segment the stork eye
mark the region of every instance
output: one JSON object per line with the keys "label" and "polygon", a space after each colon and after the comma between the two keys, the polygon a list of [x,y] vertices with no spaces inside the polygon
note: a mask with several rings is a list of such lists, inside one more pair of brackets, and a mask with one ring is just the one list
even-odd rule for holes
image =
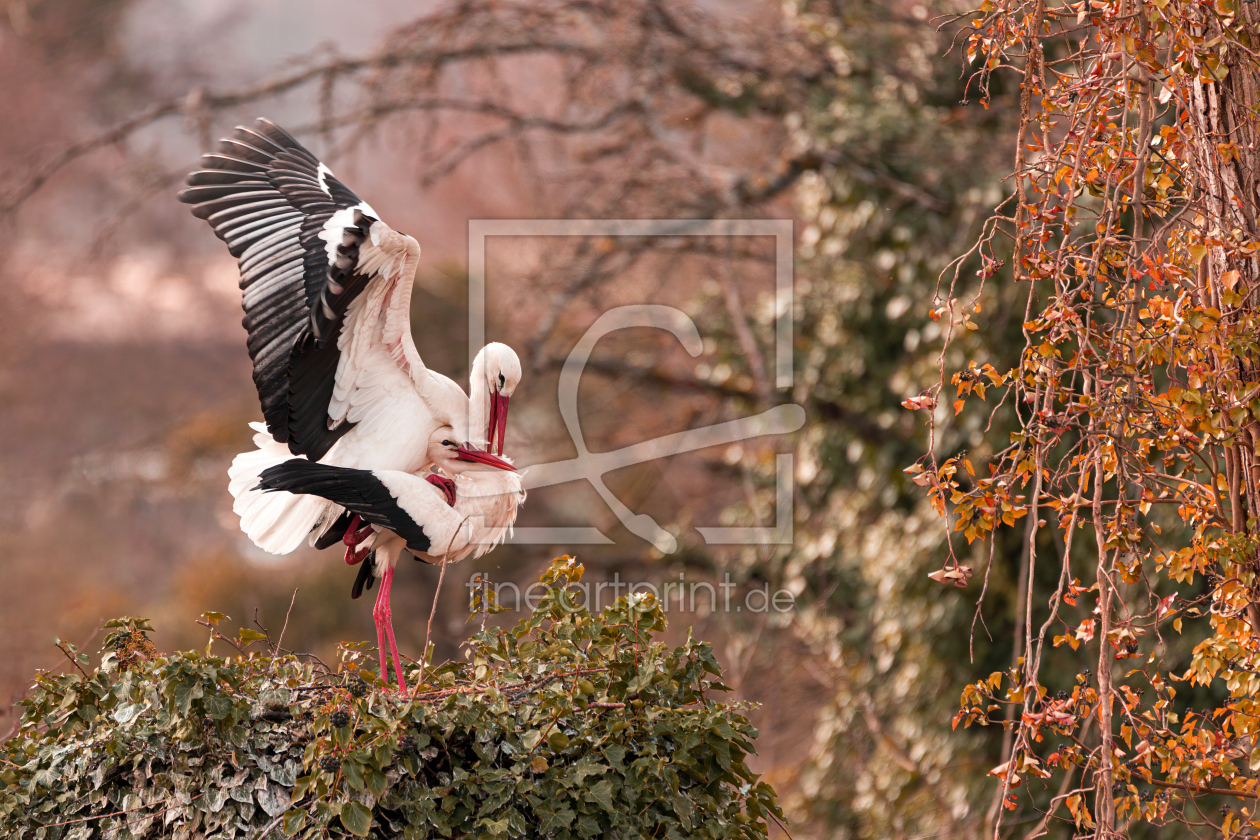
{"label": "stork eye", "polygon": [[499,382],[499,386],[502,387],[505,385],[505,378],[504,374],[500,373],[498,377]]}
{"label": "stork eye", "polygon": [[445,446],[453,447],[457,444],[449,440],[445,440],[441,443]]}

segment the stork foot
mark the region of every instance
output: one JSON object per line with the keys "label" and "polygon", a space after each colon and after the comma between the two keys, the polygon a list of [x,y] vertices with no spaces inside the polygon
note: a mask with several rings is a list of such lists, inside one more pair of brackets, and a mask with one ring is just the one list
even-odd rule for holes
{"label": "stork foot", "polygon": [[363,561],[371,552],[370,547],[365,547],[357,550],[354,545],[347,545],[346,551],[344,559],[347,565],[356,565]]}
{"label": "stork foot", "polygon": [[453,479],[431,473],[425,476],[426,481],[432,484],[444,493],[449,506],[454,506],[456,499],[456,485]]}
{"label": "stork foot", "polygon": [[361,543],[374,533],[373,525],[365,525],[361,528],[357,528],[358,519],[357,515],[352,521],[343,538],[343,543],[350,547],[356,546]]}

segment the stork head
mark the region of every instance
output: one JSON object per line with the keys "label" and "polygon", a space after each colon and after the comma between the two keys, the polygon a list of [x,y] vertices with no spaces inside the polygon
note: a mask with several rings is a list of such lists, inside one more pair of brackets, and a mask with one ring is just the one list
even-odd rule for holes
{"label": "stork head", "polygon": [[439,427],[430,437],[429,446],[429,454],[435,465],[451,476],[472,472],[491,470],[503,470],[515,472],[516,468],[507,460],[489,452],[470,445],[454,427],[448,425]]}
{"label": "stork head", "polygon": [[472,402],[471,427],[475,435],[485,431],[488,451],[495,451],[502,456],[504,446],[509,400],[520,381],[522,372],[520,360],[514,351],[505,344],[494,342],[483,347],[474,360],[470,380],[470,395]]}

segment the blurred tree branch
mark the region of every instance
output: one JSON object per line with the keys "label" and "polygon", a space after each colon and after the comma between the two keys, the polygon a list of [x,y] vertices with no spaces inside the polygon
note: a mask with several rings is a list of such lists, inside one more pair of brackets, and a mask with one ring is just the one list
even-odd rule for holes
{"label": "blurred tree branch", "polygon": [[[720,383],[702,379],[675,375],[659,368],[635,364],[613,359],[592,358],[586,361],[584,368],[609,375],[646,381],[671,389],[708,393],[727,398],[733,398],[755,402],[760,398],[757,391],[741,388],[729,381]],[[883,444],[895,440],[908,440],[894,428],[884,428],[876,420],[836,399],[815,396],[810,401],[811,412],[821,420],[842,425],[860,438],[874,444]],[[546,367],[555,370],[562,369],[566,359],[552,357],[548,359]]]}
{"label": "blurred tree branch", "polygon": [[[747,21],[651,0],[592,2],[585,0],[532,0],[528,2],[451,3],[395,29],[375,52],[355,57],[313,53],[284,75],[234,90],[217,91],[208,82],[151,105],[125,120],[43,155],[0,182],[0,216],[13,214],[57,173],[94,152],[114,145],[126,153],[128,142],[163,120],[180,116],[203,145],[236,119],[235,110],[295,96],[310,96],[318,118],[293,129],[324,138],[329,160],[353,153],[363,139],[389,122],[417,136],[418,182],[427,188],[493,147],[513,143],[519,175],[533,183],[540,211],[571,218],[730,218],[759,216],[809,171],[852,163],[834,153],[810,149],[790,154],[782,117],[801,108],[812,87],[823,83],[835,73],[822,47],[775,13]],[[550,252],[528,280],[550,302],[528,345],[535,366],[546,356],[543,347],[572,301],[635,271],[641,257],[663,247],[677,251],[697,246],[623,241],[596,246],[580,237]],[[715,139],[714,118],[730,115],[752,125],[761,153],[752,154]],[[94,251],[155,191],[145,183],[98,234]],[[901,193],[927,207],[942,206],[935,198],[904,184]],[[858,177],[887,181],[892,177],[858,167]],[[556,79],[540,93],[537,78]],[[756,349],[744,335],[745,352]],[[748,252],[771,260],[754,246]]]}
{"label": "blurred tree branch", "polygon": [[[380,50],[362,57],[311,57],[301,69],[259,84],[221,93],[204,86],[152,105],[131,117],[52,153],[11,180],[0,201],[0,213],[11,213],[65,166],[101,148],[118,144],[164,118],[182,115],[200,128],[234,108],[317,87],[321,102],[321,119],[304,129],[328,133],[342,127],[370,128],[386,116],[424,112],[485,117],[501,124],[473,132],[438,156],[423,176],[426,184],[448,173],[476,151],[524,132],[595,135],[610,129],[620,138],[657,139],[670,147],[680,107],[692,109],[696,126],[707,113],[724,110],[782,115],[826,66],[819,58],[801,64],[802,44],[789,38],[786,46],[755,37],[761,33],[719,23],[691,8],[670,9],[653,1],[621,3],[536,0],[530,3],[456,3],[395,30]],[[548,103],[557,113],[523,112],[509,104],[519,90],[510,83],[485,84],[493,66],[521,57],[542,58],[562,65],[561,101]],[[782,173],[768,177],[749,176],[741,194],[749,202],[761,201],[778,194],[803,169],[790,163]],[[360,101],[345,110],[336,108],[335,87],[347,83],[357,87]],[[478,94],[470,99],[442,94],[443,89],[472,87]],[[657,148],[676,163],[686,157],[677,149]],[[428,132],[421,153],[431,157],[434,132]]]}

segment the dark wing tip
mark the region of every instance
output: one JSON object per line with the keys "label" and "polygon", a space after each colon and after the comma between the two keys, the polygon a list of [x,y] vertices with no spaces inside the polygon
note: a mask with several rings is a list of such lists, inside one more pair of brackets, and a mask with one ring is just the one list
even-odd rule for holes
{"label": "dark wing tip", "polygon": [[361,564],[352,588],[351,597],[356,600],[362,596],[365,587],[371,589],[375,581],[374,570],[374,551]]}
{"label": "dark wing tip", "polygon": [[341,541],[352,521],[353,515],[350,511],[345,511],[318,537],[313,546],[318,550],[323,550]]}
{"label": "dark wing tip", "polygon": [[257,489],[268,491],[282,490],[300,493],[308,491],[312,483],[336,477],[337,467],[330,467],[310,461],[304,458],[293,458],[264,469],[259,475],[259,484]]}
{"label": "dark wing tip", "polygon": [[255,130],[267,137],[274,142],[279,141],[284,141],[280,144],[290,147],[302,148],[301,144],[288,132],[273,122],[265,118],[260,117],[255,120]]}

